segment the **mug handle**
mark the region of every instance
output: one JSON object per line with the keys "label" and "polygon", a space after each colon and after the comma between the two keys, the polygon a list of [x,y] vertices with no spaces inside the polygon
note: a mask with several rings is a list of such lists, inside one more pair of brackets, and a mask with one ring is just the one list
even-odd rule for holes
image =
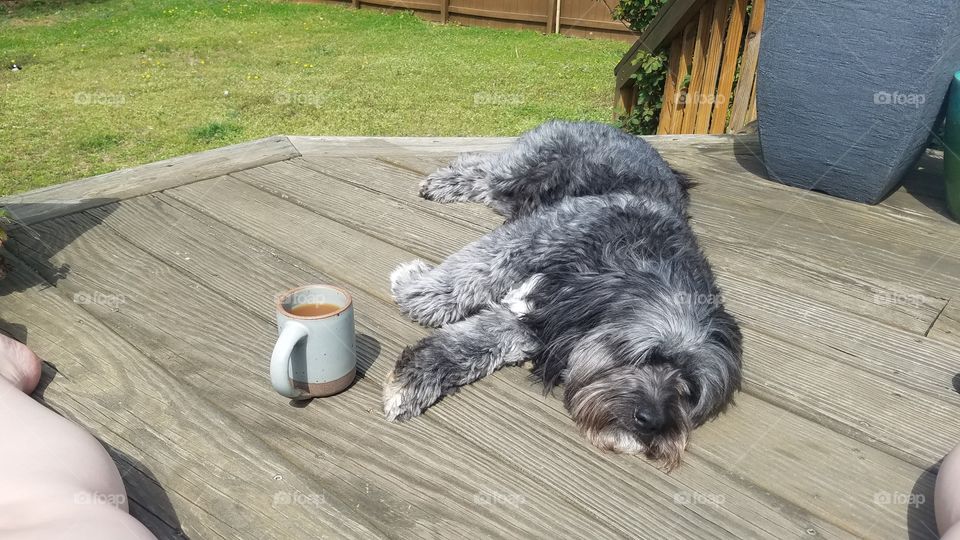
{"label": "mug handle", "polygon": [[290,358],[294,346],[308,334],[308,330],[303,324],[293,321],[288,321],[284,325],[271,357],[270,370],[271,381],[275,390],[282,395],[289,398],[297,398],[302,395],[301,391],[294,387],[290,374]]}

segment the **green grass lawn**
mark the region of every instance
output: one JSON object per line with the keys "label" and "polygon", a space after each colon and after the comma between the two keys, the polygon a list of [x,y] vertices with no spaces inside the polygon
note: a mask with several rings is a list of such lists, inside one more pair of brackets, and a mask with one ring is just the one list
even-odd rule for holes
{"label": "green grass lawn", "polygon": [[[29,2],[0,2],[0,196],[196,151],[277,134],[326,135],[455,136],[514,135],[549,118],[611,120],[613,68],[627,47],[626,43],[428,23],[406,13],[385,14],[330,5],[248,1],[50,0]],[[22,71],[10,71],[10,61],[22,65]]]}

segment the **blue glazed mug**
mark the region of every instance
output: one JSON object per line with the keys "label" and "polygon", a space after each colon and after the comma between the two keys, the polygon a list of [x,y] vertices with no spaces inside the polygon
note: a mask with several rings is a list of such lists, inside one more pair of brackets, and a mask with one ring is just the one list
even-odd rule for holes
{"label": "blue glazed mug", "polygon": [[278,296],[276,304],[279,338],[273,350],[270,362],[270,378],[274,389],[283,396],[296,399],[330,396],[343,390],[351,384],[356,375],[355,330],[352,298],[346,291],[329,285],[311,285],[287,291]]}

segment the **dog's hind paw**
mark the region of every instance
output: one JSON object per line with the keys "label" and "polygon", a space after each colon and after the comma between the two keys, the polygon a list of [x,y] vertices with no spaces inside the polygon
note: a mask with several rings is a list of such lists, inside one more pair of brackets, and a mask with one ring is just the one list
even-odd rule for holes
{"label": "dog's hind paw", "polygon": [[458,185],[459,174],[450,167],[444,167],[430,174],[421,181],[419,187],[419,196],[427,200],[444,203],[447,202],[455,202],[461,200]]}
{"label": "dog's hind paw", "polygon": [[400,359],[392,372],[388,374],[383,386],[383,407],[385,416],[388,421],[395,422],[403,421],[419,415],[428,407],[434,403],[441,397],[438,381],[430,381],[420,372],[415,369],[415,348],[407,346],[402,353]]}
{"label": "dog's hind paw", "polygon": [[465,170],[455,165],[439,169],[429,175],[420,182],[419,194],[423,199],[442,203],[459,202],[482,201],[486,192],[486,182],[483,176],[478,174],[478,171]]}

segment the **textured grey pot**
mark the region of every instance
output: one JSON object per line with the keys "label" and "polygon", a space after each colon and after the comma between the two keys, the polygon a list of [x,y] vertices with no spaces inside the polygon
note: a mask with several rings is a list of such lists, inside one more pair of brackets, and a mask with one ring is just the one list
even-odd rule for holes
{"label": "textured grey pot", "polygon": [[886,0],[858,1],[842,0],[767,0],[759,61],[757,103],[760,139],[764,161],[772,180],[872,204],[880,201],[913,165],[926,145],[954,74],[960,67],[960,1],[920,0],[909,2]]}

